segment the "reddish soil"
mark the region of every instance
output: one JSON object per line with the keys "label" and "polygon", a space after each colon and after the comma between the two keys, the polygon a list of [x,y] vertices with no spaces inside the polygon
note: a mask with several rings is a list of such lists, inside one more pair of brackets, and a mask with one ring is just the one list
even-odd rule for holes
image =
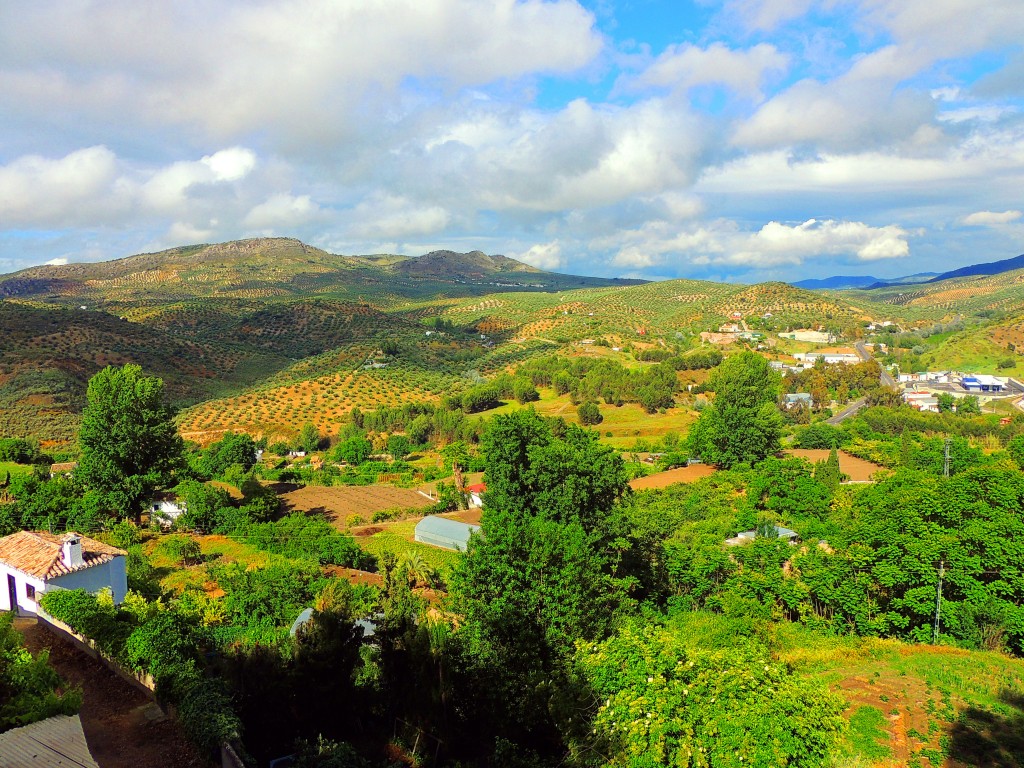
{"label": "reddish soil", "polygon": [[482,508],[473,508],[449,513],[445,513],[440,516],[469,524],[480,525],[482,517]]}
{"label": "reddish soil", "polygon": [[691,483],[713,474],[717,470],[713,466],[702,464],[697,464],[691,466],[674,469],[635,479],[630,482],[630,487],[634,490],[658,489],[681,483]]}
{"label": "reddish soil", "polygon": [[[853,481],[870,481],[875,473],[886,468],[853,456],[842,451],[838,451],[840,470]],[[804,458],[812,463],[827,460],[830,452],[826,450],[800,449],[786,451],[787,455]]]}
{"label": "reddish soil", "polygon": [[34,654],[44,649],[50,650],[49,663],[69,685],[83,689],[83,703],[79,714],[90,751],[100,768],[209,768],[212,764],[201,757],[185,737],[179,725],[168,717],[149,720],[145,714],[156,712],[157,708],[150,698],[115,674],[102,664],[30,619],[18,619],[15,626],[22,634],[29,650]]}
{"label": "reddish soil", "polygon": [[334,519],[339,525],[344,526],[349,515],[358,514],[369,520],[376,511],[397,508],[424,508],[432,505],[432,500],[413,490],[386,485],[337,487],[307,486],[282,494],[280,498],[287,510],[306,512],[316,511]]}
{"label": "reddish soil", "polygon": [[354,585],[359,584],[365,584],[379,587],[383,585],[383,577],[381,574],[338,566],[326,566],[325,571],[328,575],[337,578],[344,578]]}

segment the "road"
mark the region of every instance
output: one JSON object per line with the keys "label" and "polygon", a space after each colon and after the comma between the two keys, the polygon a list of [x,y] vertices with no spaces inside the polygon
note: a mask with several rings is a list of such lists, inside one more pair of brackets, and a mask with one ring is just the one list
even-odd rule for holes
{"label": "road", "polygon": [[866,404],[865,398],[860,398],[847,405],[843,410],[826,420],[826,424],[837,425],[843,421],[859,412]]}
{"label": "road", "polygon": [[[885,368],[880,366],[880,382],[882,386],[896,387],[897,383]],[[873,355],[867,348],[863,342],[855,342],[855,348],[857,352],[864,361],[869,361],[873,359]]]}

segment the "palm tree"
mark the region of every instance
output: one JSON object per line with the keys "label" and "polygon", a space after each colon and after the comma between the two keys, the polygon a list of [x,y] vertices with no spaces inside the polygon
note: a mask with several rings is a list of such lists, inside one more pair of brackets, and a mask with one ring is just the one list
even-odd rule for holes
{"label": "palm tree", "polygon": [[436,571],[423,557],[419,552],[411,551],[407,551],[402,557],[401,564],[405,567],[408,578],[412,581],[414,586],[431,586],[435,583],[436,577]]}

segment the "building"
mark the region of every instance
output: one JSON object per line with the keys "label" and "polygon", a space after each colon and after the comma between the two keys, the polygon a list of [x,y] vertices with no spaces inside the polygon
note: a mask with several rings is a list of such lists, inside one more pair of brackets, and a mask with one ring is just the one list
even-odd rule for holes
{"label": "building", "polygon": [[813,400],[811,394],[807,393],[790,393],[783,395],[783,405],[787,410],[802,405],[811,408],[813,404]]}
{"label": "building", "polygon": [[78,462],[62,462],[52,464],[50,468],[50,477],[55,478],[59,476],[71,477],[78,465]]}
{"label": "building", "polygon": [[84,589],[89,592],[97,592],[105,588],[110,589],[115,604],[121,604],[127,592],[126,552],[76,533],[58,535],[42,532],[21,531],[0,539],[0,610],[14,609],[31,614],[38,614],[38,601],[42,594],[53,589]]}
{"label": "building", "polygon": [[171,529],[176,521],[187,509],[185,502],[174,498],[168,498],[153,500],[149,506],[150,523],[158,526],[163,530],[167,530]]}
{"label": "building", "polygon": [[[745,544],[752,542],[758,536],[758,532],[753,530],[739,532],[736,537],[725,540],[726,545],[733,546]],[[796,544],[799,540],[799,534],[792,530],[784,527],[776,527],[777,538],[785,541],[790,544]]]}
{"label": "building", "polygon": [[465,491],[469,497],[468,502],[470,508],[481,508],[483,504],[483,495],[486,491],[486,484],[481,483],[470,485],[465,487]]}
{"label": "building", "polygon": [[58,715],[28,725],[16,728],[0,734],[0,754],[4,759],[4,768],[99,768],[90,752],[79,716]]}
{"label": "building", "polygon": [[961,386],[969,392],[1001,392],[1006,384],[1006,380],[994,376],[982,374],[975,374],[966,376],[961,379]]}
{"label": "building", "polygon": [[450,550],[465,551],[471,534],[480,530],[480,526],[466,523],[438,516],[427,516],[417,523],[415,530],[414,540],[418,542],[431,545]]}
{"label": "building", "polygon": [[938,398],[932,392],[924,391],[906,391],[903,396],[905,402],[912,407],[920,411],[938,413],[939,409]]}

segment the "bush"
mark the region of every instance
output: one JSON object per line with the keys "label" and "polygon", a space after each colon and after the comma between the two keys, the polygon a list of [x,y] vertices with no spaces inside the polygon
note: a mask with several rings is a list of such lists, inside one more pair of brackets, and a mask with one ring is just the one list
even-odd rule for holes
{"label": "bush", "polygon": [[95,641],[99,648],[113,658],[122,658],[125,643],[134,629],[127,616],[122,621],[111,604],[103,604],[96,596],[81,589],[73,590],[57,590],[46,592],[40,600],[41,607],[50,615],[68,625],[78,633]]}
{"label": "bush", "polygon": [[208,752],[215,752],[224,743],[240,736],[241,730],[241,721],[233,709],[230,698],[216,682],[208,680],[203,680],[186,691],[178,706],[178,719],[189,739],[198,746]]}
{"label": "bush", "polygon": [[600,424],[604,419],[597,404],[593,402],[585,402],[578,406],[577,411],[581,424],[588,426]]}

